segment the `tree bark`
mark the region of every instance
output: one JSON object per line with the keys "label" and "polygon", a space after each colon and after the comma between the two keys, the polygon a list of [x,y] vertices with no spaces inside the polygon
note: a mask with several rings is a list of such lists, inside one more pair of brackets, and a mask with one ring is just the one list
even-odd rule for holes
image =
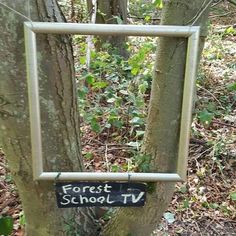
{"label": "tree bark", "polygon": [[[79,210],[65,209],[57,209],[53,182],[45,181],[41,182],[33,181],[32,171],[28,106],[24,51],[23,24],[26,19],[0,5],[0,28],[1,32],[0,39],[0,54],[3,60],[0,65],[0,144],[6,154],[11,173],[19,191],[26,219],[26,229],[27,235],[45,236],[60,235],[70,235],[68,229],[73,233],[77,231],[81,235],[96,235],[97,226],[92,209],[84,208]],[[79,121],[76,102],[77,98],[74,77],[73,57],[71,43],[71,39],[67,36],[37,35],[37,50],[38,56],[41,111],[44,165],[44,170],[63,171],[82,170],[83,168],[80,151],[79,130]],[[36,21],[65,21],[55,0],[33,0],[30,6],[31,18]],[[27,0],[13,1],[0,1],[23,14],[28,16]]]}
{"label": "tree bark", "polygon": [[[178,148],[178,143],[181,112],[183,83],[186,53],[186,40],[177,38],[160,38],[158,42],[155,67],[154,69],[149,110],[146,129],[142,151],[145,155],[149,155],[153,158],[150,164],[152,172],[174,172],[176,168]],[[163,214],[171,200],[174,190],[175,183],[164,183],[159,182],[155,184],[154,191],[147,196],[147,202],[144,208],[134,209],[136,208],[121,209],[115,214],[103,231],[101,235],[106,236],[114,236],[118,234],[121,236],[133,235],[138,236],[150,235],[157,226]],[[161,24],[168,25],[185,25],[195,21],[195,24],[203,26],[202,31],[202,36],[205,36],[205,28],[209,10],[209,6],[196,19],[192,16],[196,16],[200,9],[204,9],[203,5],[205,1],[203,0],[194,1],[180,0],[170,0],[164,2]],[[200,48],[203,48],[201,43]]]}

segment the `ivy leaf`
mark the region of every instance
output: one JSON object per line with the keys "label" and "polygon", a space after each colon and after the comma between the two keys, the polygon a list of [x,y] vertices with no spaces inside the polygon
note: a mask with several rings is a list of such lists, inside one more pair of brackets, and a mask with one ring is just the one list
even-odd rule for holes
{"label": "ivy leaf", "polygon": [[152,1],[157,8],[163,8],[163,4],[162,0],[154,0]]}
{"label": "ivy leaf", "polygon": [[108,83],[104,81],[100,81],[98,82],[94,82],[93,84],[93,88],[96,89],[96,88],[100,89],[104,88],[108,86]]}
{"label": "ivy leaf", "polygon": [[114,103],[116,100],[117,99],[113,97],[106,100],[108,101],[106,102],[110,103]]}
{"label": "ivy leaf", "polygon": [[13,227],[13,218],[8,216],[6,217],[4,217],[0,218],[0,235],[8,236],[8,235],[12,233]]}
{"label": "ivy leaf", "polygon": [[198,115],[200,122],[204,124],[208,124],[211,123],[212,120],[214,116],[214,114],[207,111],[208,110],[205,110],[201,111]]}
{"label": "ivy leaf", "polygon": [[136,137],[139,137],[144,135],[145,131],[139,130],[137,130],[136,133]]}
{"label": "ivy leaf", "polygon": [[164,217],[170,225],[171,224],[172,224],[175,220],[174,214],[169,212],[165,212],[167,213],[164,213]]}
{"label": "ivy leaf", "polygon": [[137,149],[140,145],[140,143],[138,142],[130,142],[128,143],[127,144],[127,145],[133,147],[137,147]]}
{"label": "ivy leaf", "polygon": [[92,85],[95,81],[95,79],[93,75],[89,74],[86,76],[86,80],[88,84]]}
{"label": "ivy leaf", "polygon": [[117,24],[123,24],[123,20],[118,16],[114,16],[115,20],[116,18]]}
{"label": "ivy leaf", "polygon": [[92,118],[91,123],[91,127],[94,132],[99,133],[101,132],[101,127],[99,123],[97,122],[96,118]]}
{"label": "ivy leaf", "polygon": [[129,95],[128,91],[126,90],[119,90],[120,93],[124,95]]}
{"label": "ivy leaf", "polygon": [[234,83],[232,83],[227,86],[227,89],[230,91],[236,91],[236,82]]}
{"label": "ivy leaf", "polygon": [[231,200],[236,201],[236,192],[232,192],[230,195]]}

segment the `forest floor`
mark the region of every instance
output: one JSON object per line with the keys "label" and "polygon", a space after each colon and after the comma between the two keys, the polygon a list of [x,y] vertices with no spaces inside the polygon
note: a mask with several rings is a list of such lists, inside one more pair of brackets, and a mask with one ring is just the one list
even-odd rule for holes
{"label": "forest floor", "polygon": [[[195,235],[222,235],[231,236],[236,235],[236,37],[235,12],[235,8],[230,9],[226,9],[222,12],[213,12],[210,18],[209,35],[207,38],[201,62],[197,83],[197,100],[192,128],[188,167],[188,178],[186,182],[177,184],[175,193],[169,207],[164,216],[160,225],[152,235],[178,235],[182,236]],[[24,235],[24,226],[25,222],[21,204],[17,190],[13,182],[3,153],[0,148],[0,215],[7,216],[12,216],[14,219],[14,236],[19,236]],[[93,132],[86,126],[83,126],[83,153],[95,153],[92,158],[87,159],[86,165],[98,171],[105,169],[107,164],[106,159],[111,159],[116,155],[120,155],[127,146],[111,145],[102,145],[104,135]],[[123,163],[123,159],[115,159],[118,164]]]}

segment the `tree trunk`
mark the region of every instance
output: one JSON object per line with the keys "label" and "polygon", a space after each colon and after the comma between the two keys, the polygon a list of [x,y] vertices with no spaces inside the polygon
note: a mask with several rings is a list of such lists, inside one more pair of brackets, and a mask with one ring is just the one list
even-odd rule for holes
{"label": "tree trunk", "polygon": [[[96,23],[101,24],[126,24],[127,22],[127,0],[105,0],[101,1],[97,0],[97,8]],[[115,48],[120,55],[126,58],[128,58],[128,52],[127,52],[125,43],[126,41],[126,37],[124,36],[101,36],[97,37],[98,41],[95,46],[97,50],[101,50],[100,49],[104,43],[109,43],[114,48]],[[91,0],[87,0],[87,3],[88,7],[90,13],[92,9],[92,2]]]}
{"label": "tree trunk", "polygon": [[[157,48],[156,61],[154,71],[146,130],[142,150],[144,154],[152,156],[151,168],[152,172],[174,172],[176,168],[176,163],[177,159],[182,98],[183,82],[185,66],[186,50],[186,40],[177,38],[160,38]],[[150,235],[157,226],[163,214],[171,200],[174,190],[175,183],[164,183],[159,182],[155,184],[154,191],[148,195],[146,204],[144,208],[132,208],[120,209],[110,221],[101,235],[106,236],[111,236],[116,235],[123,236],[132,235],[139,236]],[[193,1],[181,0],[170,0],[165,2],[162,14],[162,19],[161,24],[170,25],[184,25],[189,24],[194,20],[193,17],[203,8],[204,0]],[[209,10],[208,6],[194,24],[203,26],[202,35],[205,36],[205,27]]]}
{"label": "tree trunk", "polygon": [[[0,32],[0,53],[2,60],[0,67],[0,143],[7,157],[11,173],[19,191],[26,219],[26,231],[29,236],[69,235],[69,228],[74,236],[75,231],[83,235],[97,235],[97,226],[94,220],[94,211],[85,207],[77,211],[70,209],[58,209],[56,205],[53,183],[45,181],[41,182],[33,181],[32,171],[28,106],[24,51],[23,23],[27,19],[0,5]],[[71,41],[68,36],[41,35],[37,36],[40,94],[42,127],[44,170],[61,171],[83,170],[80,151],[79,134],[79,121],[76,102],[77,98],[75,87],[73,61]],[[55,0],[31,0],[30,12],[33,20],[42,21],[65,21]],[[13,1],[1,0],[1,2],[28,16],[27,0]]]}

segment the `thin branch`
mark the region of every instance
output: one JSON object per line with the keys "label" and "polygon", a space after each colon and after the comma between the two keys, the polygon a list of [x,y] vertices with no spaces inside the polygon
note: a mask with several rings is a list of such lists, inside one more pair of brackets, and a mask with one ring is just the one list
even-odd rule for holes
{"label": "thin branch", "polygon": [[212,9],[214,7],[223,1],[224,0],[220,0],[218,1],[212,5]]}
{"label": "thin branch", "polygon": [[225,110],[225,109],[222,105],[220,101],[215,97],[215,95],[210,92],[210,91],[203,87],[199,85],[196,86],[198,87],[206,92],[210,95],[216,100],[214,101],[218,101],[217,102],[221,108],[221,109]]}
{"label": "thin branch", "polygon": [[207,0],[205,0],[202,5],[199,9],[198,11],[193,18],[190,19],[186,24],[192,23],[191,22],[195,19],[196,19],[201,12],[202,11],[202,7],[205,5],[206,1]]}
{"label": "thin branch", "polygon": [[209,6],[210,8],[211,3],[212,5],[213,0],[210,0],[198,15],[192,23],[191,25],[194,25],[201,16],[205,11]]}
{"label": "thin branch", "polygon": [[214,0],[210,0],[206,5],[207,0],[205,0],[199,10],[192,19],[191,19],[185,24],[187,25],[191,23],[192,22],[191,26],[192,24],[193,26],[205,11],[212,3]]}
{"label": "thin branch", "polygon": [[110,170],[108,158],[108,147],[106,144],[105,149],[105,158],[107,170],[108,173]]}
{"label": "thin branch", "polygon": [[[91,50],[93,47],[93,41],[92,43],[93,36],[91,35],[90,34],[87,38],[87,44],[86,61],[86,65],[89,72],[90,67],[91,55]],[[91,22],[93,24],[95,24],[96,20],[97,10],[97,0],[92,0],[92,5]]]}
{"label": "thin branch", "polygon": [[232,14],[232,15],[236,13],[236,11],[232,12],[228,12],[223,14],[217,15],[209,16],[209,18],[214,18],[227,16]]}
{"label": "thin branch", "polygon": [[228,2],[236,6],[236,0],[227,0]]}
{"label": "thin branch", "polygon": [[[136,19],[140,20],[144,20],[145,18],[146,17],[141,17],[130,15],[128,15],[128,18]],[[153,21],[156,20],[161,20],[161,18],[159,17],[157,18],[150,18],[149,20]]]}

